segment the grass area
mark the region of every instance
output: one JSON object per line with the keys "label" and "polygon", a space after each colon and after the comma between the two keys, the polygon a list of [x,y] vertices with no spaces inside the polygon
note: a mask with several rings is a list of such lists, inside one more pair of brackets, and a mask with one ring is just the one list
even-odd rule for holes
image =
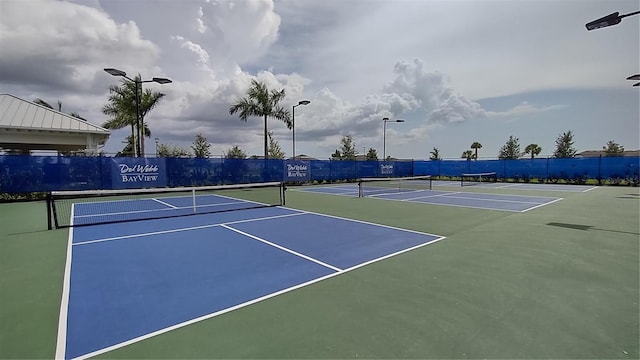
{"label": "grass area", "polygon": [[[638,188],[603,187],[584,193],[529,191],[528,195],[561,196],[565,200],[524,213],[517,213],[345,197],[288,191],[287,206],[300,209],[395,226],[447,236],[445,240],[264,301],[103,354],[102,358],[525,358],[639,359],[639,235],[640,199]],[[0,204],[0,301],[0,358],[52,358],[54,354],[67,236],[65,230],[45,231],[44,203]]]}

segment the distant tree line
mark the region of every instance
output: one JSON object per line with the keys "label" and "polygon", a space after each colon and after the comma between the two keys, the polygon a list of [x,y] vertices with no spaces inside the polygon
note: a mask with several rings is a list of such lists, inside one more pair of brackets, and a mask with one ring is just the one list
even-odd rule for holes
{"label": "distant tree line", "polygon": [[[542,149],[539,145],[534,143],[527,145],[523,151],[521,151],[519,140],[520,139],[512,135],[500,149],[498,155],[498,159],[518,159],[528,155],[532,160],[541,153]],[[555,140],[556,147],[553,153],[553,157],[558,158],[574,158],[578,152],[574,146],[574,136],[571,130],[570,130],[559,135]],[[623,146],[612,140],[602,147],[604,156],[623,156],[624,150]],[[463,151],[461,158],[469,160],[478,160],[478,150],[483,146],[478,142],[473,142],[470,147],[472,149]],[[434,147],[430,154],[429,160],[442,160],[439,149]]]}

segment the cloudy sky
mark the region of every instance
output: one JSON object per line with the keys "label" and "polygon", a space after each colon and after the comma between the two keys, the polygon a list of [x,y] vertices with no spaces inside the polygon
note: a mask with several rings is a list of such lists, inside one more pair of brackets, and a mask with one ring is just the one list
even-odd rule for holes
{"label": "cloudy sky", "polygon": [[[353,135],[358,153],[373,148],[383,155],[383,118],[403,119],[407,122],[387,124],[386,139],[387,156],[423,159],[436,147],[444,158],[458,158],[475,140],[483,144],[479,157],[494,158],[511,135],[518,137],[522,149],[533,142],[542,147],[542,155],[553,153],[557,136],[572,130],[578,151],[600,149],[611,139],[631,151],[640,148],[639,91],[627,77],[640,72],[640,16],[627,17],[618,25],[594,31],[584,29],[587,22],[619,10],[622,14],[640,10],[639,0],[174,0],[87,0],[67,1],[45,0],[0,0],[0,91],[29,100],[40,98],[54,105],[61,100],[64,113],[76,112],[99,126],[109,118],[100,112],[108,97],[107,87],[120,81],[102,70],[111,67],[148,79],[166,76],[174,81],[169,85],[143,84],[147,88],[167,94],[145,119],[153,133],[146,152],[154,152],[154,141],[188,148],[198,132],[208,138],[214,154],[222,154],[235,144],[250,154],[262,154],[263,120],[251,117],[246,123],[228,112],[230,105],[244,95],[252,79],[263,81],[272,89],[286,89],[286,109],[304,99],[312,103],[296,108],[296,153],[326,159],[339,147],[342,136]],[[271,119],[268,126],[287,155],[291,156],[292,134],[281,122]],[[129,130],[113,131],[104,151],[117,152]]]}

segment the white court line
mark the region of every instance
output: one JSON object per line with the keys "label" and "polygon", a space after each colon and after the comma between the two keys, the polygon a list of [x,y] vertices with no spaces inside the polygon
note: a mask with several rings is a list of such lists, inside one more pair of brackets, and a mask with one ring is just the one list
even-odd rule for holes
{"label": "white court line", "polygon": [[[288,188],[287,191],[291,191],[307,193],[319,194],[328,195],[349,196],[353,196],[357,197],[358,193],[357,189],[350,188],[344,187],[336,186],[334,187],[318,187],[314,189],[308,188],[304,189],[300,188],[301,189],[295,188]],[[317,191],[321,189],[334,189],[341,190],[338,192],[333,192]]]}
{"label": "white court line", "polygon": [[189,227],[172,229],[159,231],[142,233],[118,236],[114,237],[83,241],[83,242],[74,243],[73,246],[85,245],[90,244],[111,241],[157,235],[187,231],[202,229],[226,225],[248,222],[258,221],[294,216],[302,215],[305,213],[294,213],[292,214],[287,214],[265,217],[248,219],[232,221],[221,223],[209,224]]}
{"label": "white court line", "polygon": [[427,198],[440,197],[446,196],[454,194],[458,194],[462,192],[444,192],[446,193],[442,193],[433,195],[428,195],[412,198],[400,200],[401,201],[410,201]]}
{"label": "white court line", "polygon": [[402,228],[381,224],[360,220],[343,217],[338,216],[319,213],[310,211],[306,211],[297,209],[282,207],[283,208],[303,212],[301,213],[331,218],[347,221],[359,223],[369,225],[391,229],[406,232],[414,233],[416,234],[440,237],[445,238],[440,235]]}
{"label": "white court line", "polygon": [[[128,211],[108,213],[91,214],[85,215],[79,215],[75,218],[87,218],[109,216],[114,216],[131,214],[144,213],[149,213],[163,211],[167,211],[187,209],[193,209],[193,205],[186,206],[180,207],[173,206],[165,203],[165,205],[172,206],[172,208],[153,209],[149,209]],[[230,202],[213,204],[199,205],[196,207],[199,208],[221,206],[237,204],[254,203],[250,201],[237,201],[233,202]]]}
{"label": "white court line", "polygon": [[219,226],[227,229],[271,246],[284,251],[293,255],[297,256],[315,263],[333,270],[337,272],[342,272],[343,269],[338,268],[326,263],[303,254],[287,248],[256,236],[223,224]]}
{"label": "white court line", "polygon": [[[61,300],[59,320],[56,346],[55,359],[64,359],[66,351],[66,342],[69,298],[70,290],[70,282],[73,238],[74,228],[70,227],[69,229],[66,259],[63,281],[63,286]],[[74,205],[71,206],[71,214],[70,225],[73,225]]]}
{"label": "white court line", "polygon": [[501,199],[483,198],[479,198],[460,196],[447,196],[445,197],[450,198],[468,200],[488,201],[497,202],[511,203],[522,204],[540,204],[539,202],[527,201],[521,201],[511,200]]}
{"label": "white court line", "polygon": [[493,187],[499,189],[513,187],[517,187],[518,184],[506,184],[508,185],[504,185]]}
{"label": "white court line", "polygon": [[549,202],[541,204],[538,205],[521,211],[522,212],[526,212],[543,206],[547,205],[563,200],[563,198],[560,198],[553,200]]}
{"label": "white court line", "polygon": [[178,207],[168,203],[160,200],[156,198],[153,198],[151,199],[159,203],[172,208],[175,209],[179,209]]}
{"label": "white court line", "polygon": [[[365,197],[377,197],[393,195],[404,194],[410,194],[410,193],[427,191],[429,190],[419,189],[413,190],[406,191],[399,190],[392,192],[366,195],[366,191],[364,191],[365,193]],[[375,188],[378,189],[385,189],[383,188]],[[368,190],[371,191],[376,191],[374,190]]]}

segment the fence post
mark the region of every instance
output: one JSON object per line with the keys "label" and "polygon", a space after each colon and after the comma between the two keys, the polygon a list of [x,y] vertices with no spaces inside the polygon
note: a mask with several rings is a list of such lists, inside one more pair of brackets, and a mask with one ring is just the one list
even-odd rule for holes
{"label": "fence post", "polygon": [[549,156],[547,156],[546,161],[546,168],[545,183],[547,183],[549,178]]}
{"label": "fence post", "polygon": [[602,154],[599,154],[598,169],[598,185],[601,186],[602,184],[601,177],[602,171],[601,173],[602,158]]}

